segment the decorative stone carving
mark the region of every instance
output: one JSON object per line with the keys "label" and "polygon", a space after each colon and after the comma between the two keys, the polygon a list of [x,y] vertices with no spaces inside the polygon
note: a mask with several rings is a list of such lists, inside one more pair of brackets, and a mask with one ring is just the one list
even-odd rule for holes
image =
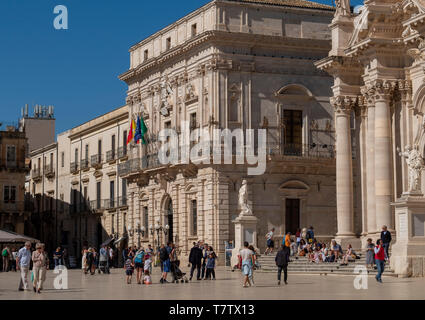
{"label": "decorative stone carving", "polygon": [[350,16],[351,14],[350,5],[350,1],[348,0],[335,0],[336,9],[335,16],[335,17],[344,16]]}
{"label": "decorative stone carving", "polygon": [[339,114],[343,114],[343,113],[347,114],[351,113],[352,109],[353,109],[357,102],[357,97],[355,96],[338,96],[336,97],[332,97],[331,100],[331,104],[334,108],[335,109],[335,113]]}
{"label": "decorative stone carving", "polygon": [[248,193],[247,182],[248,181],[244,180],[242,181],[242,185],[239,191],[239,203],[241,210],[240,216],[252,216],[253,214],[252,209],[249,203],[248,202]]}
{"label": "decorative stone carving", "polygon": [[409,172],[409,193],[413,192],[416,193],[421,191],[421,185],[420,187],[421,179],[421,172],[424,167],[424,161],[418,149],[417,145],[413,147],[409,145],[407,145],[404,152],[401,152],[400,148],[396,148],[400,156],[406,159],[406,162],[408,166]]}
{"label": "decorative stone carving", "polygon": [[197,99],[195,88],[195,87],[192,83],[188,83],[186,86],[186,101],[191,101]]}
{"label": "decorative stone carving", "polygon": [[168,79],[163,79],[161,82],[160,86],[161,98],[161,105],[160,109],[161,113],[164,117],[169,115],[169,111],[172,105],[171,96],[173,92],[171,85],[167,80]]}

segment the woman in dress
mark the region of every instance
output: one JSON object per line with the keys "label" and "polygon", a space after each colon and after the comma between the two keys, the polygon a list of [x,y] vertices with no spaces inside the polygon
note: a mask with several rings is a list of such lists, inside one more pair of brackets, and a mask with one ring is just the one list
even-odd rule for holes
{"label": "woman in dress", "polygon": [[87,265],[87,252],[88,252],[87,248],[84,248],[82,252],[82,264],[81,264],[83,272],[86,273]]}
{"label": "woman in dress", "polygon": [[367,241],[366,252],[366,266],[369,267],[369,265],[371,269],[373,269],[375,262],[374,244],[372,243],[372,239],[369,238]]}

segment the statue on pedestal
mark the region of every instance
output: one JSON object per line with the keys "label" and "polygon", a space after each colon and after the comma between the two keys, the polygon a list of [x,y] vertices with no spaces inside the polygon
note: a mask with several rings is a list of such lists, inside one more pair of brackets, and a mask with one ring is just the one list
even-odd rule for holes
{"label": "statue on pedestal", "polygon": [[336,17],[343,16],[349,16],[351,15],[350,2],[349,0],[335,0],[336,10],[335,15]]}
{"label": "statue on pedestal", "polygon": [[407,162],[409,173],[408,171],[409,177],[408,179],[409,183],[409,192],[416,192],[421,191],[421,172],[424,166],[424,161],[419,151],[417,146],[413,147],[409,145],[407,145],[404,152],[401,152],[400,148],[396,148],[400,156],[406,159],[406,164]]}
{"label": "statue on pedestal", "polygon": [[239,191],[239,204],[241,208],[241,212],[240,216],[252,216],[253,214],[252,209],[249,203],[248,202],[248,195],[247,182],[248,181],[244,180],[242,181],[242,185]]}

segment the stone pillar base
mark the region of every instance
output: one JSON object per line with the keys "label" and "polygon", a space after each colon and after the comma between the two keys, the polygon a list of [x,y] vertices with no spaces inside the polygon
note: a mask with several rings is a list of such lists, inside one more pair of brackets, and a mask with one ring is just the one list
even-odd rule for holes
{"label": "stone pillar base", "polygon": [[346,251],[348,245],[351,244],[354,251],[358,251],[361,250],[361,242],[360,238],[356,237],[355,235],[345,236],[341,236],[337,235],[335,238],[335,239],[339,245],[340,244],[344,252]]}
{"label": "stone pillar base", "polygon": [[244,248],[244,242],[247,241],[251,246],[252,244],[257,251],[257,224],[258,220],[255,216],[249,215],[245,216],[243,215],[238,216],[233,222],[235,225],[235,246],[232,251],[231,266],[232,268],[238,264],[238,255],[240,250]]}
{"label": "stone pillar base", "polygon": [[392,205],[395,206],[397,238],[397,242],[392,247],[392,253],[390,259],[391,269],[400,277],[421,277],[425,276],[425,214],[425,198],[419,194],[415,195],[410,194],[405,194]]}

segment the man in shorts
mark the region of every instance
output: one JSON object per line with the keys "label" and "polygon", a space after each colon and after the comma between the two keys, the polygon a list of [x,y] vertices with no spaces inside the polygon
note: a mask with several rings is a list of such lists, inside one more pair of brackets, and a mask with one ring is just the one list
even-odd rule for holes
{"label": "man in shorts", "polygon": [[274,244],[273,237],[275,229],[276,228],[272,228],[272,229],[268,234],[267,232],[266,239],[267,243],[266,244],[267,248],[265,252],[265,255],[270,254],[273,252]]}
{"label": "man in shorts", "polygon": [[254,255],[253,251],[248,248],[250,243],[246,242],[244,243],[244,247],[245,248],[240,251],[240,255],[242,260],[242,269],[241,267],[244,277],[244,282],[243,287],[245,288],[249,286],[251,286],[251,284],[249,280],[252,276],[253,256]]}

